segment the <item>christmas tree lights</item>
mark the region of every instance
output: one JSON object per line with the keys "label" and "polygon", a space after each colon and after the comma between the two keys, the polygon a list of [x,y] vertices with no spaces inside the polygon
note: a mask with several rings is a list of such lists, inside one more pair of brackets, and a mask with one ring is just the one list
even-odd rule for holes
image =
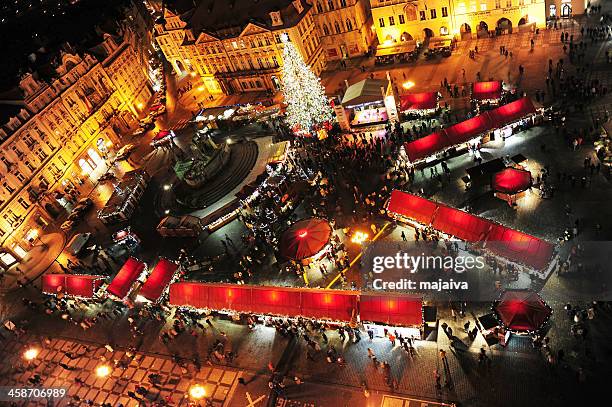
{"label": "christmas tree lights", "polygon": [[332,120],[332,112],[323,88],[318,77],[312,72],[285,33],[281,37],[284,46],[283,55],[283,93],[287,109],[286,121],[292,130],[297,133],[310,133],[320,128],[322,124]]}

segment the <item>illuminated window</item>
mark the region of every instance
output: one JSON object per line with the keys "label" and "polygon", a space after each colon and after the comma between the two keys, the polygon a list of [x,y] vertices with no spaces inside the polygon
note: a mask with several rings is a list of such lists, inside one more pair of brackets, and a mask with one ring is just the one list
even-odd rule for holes
{"label": "illuminated window", "polygon": [[426,16],[425,11],[421,11],[419,12],[420,16],[420,20],[422,21],[426,20]]}
{"label": "illuminated window", "polygon": [[405,19],[404,14],[400,14],[398,17],[399,21],[400,24],[404,24],[405,23]]}
{"label": "illuminated window", "polygon": [[487,4],[485,3],[481,3],[480,8],[481,11],[486,11],[487,9]]}
{"label": "illuminated window", "polygon": [[448,15],[448,11],[447,7],[442,7],[441,12],[442,10],[442,17],[447,17]]}

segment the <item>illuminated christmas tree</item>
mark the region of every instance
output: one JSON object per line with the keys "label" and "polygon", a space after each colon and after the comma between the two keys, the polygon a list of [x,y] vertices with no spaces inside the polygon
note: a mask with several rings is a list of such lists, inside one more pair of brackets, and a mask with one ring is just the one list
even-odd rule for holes
{"label": "illuminated christmas tree", "polygon": [[280,37],[284,45],[283,58],[283,93],[287,109],[286,121],[293,131],[297,133],[303,132],[310,133],[320,128],[324,123],[328,123],[332,118],[332,112],[323,88],[318,77],[308,67],[295,47],[289,40],[288,35],[284,34]]}

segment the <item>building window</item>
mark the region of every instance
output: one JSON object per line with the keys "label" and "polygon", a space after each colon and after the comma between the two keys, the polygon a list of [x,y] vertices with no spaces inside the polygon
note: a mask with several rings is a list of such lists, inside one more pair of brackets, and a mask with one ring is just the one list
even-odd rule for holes
{"label": "building window", "polygon": [[30,207],[30,203],[25,200],[25,199],[20,197],[18,200],[19,204],[25,209],[28,209]]}
{"label": "building window", "polygon": [[435,19],[437,16],[436,9],[432,9],[430,10],[431,18],[431,19]]}
{"label": "building window", "polygon": [[389,18],[389,24],[390,26],[394,26],[395,24],[394,18],[395,17],[391,16]]}
{"label": "building window", "polygon": [[337,21],[334,23],[335,29],[336,34],[340,34],[341,32],[340,26],[338,22]]}
{"label": "building window", "polygon": [[405,19],[404,14],[400,14],[398,17],[399,21],[399,24],[403,24],[405,23]]}
{"label": "building window", "polygon": [[6,181],[5,183],[4,181],[3,186],[8,192],[12,194],[13,193],[15,192],[15,189],[10,186]]}
{"label": "building window", "polygon": [[[487,9],[487,4],[485,3],[481,3],[480,8],[481,11],[486,11]],[[524,0],[520,0],[522,1]]]}
{"label": "building window", "polygon": [[347,5],[346,0],[340,0],[340,3],[341,7],[347,7]]}
{"label": "building window", "polygon": [[379,26],[381,27],[385,27],[385,25],[384,18],[379,18]]}
{"label": "building window", "polygon": [[501,8],[501,0],[495,0],[495,8],[497,9]]}
{"label": "building window", "polygon": [[520,6],[524,6],[524,0],[519,0],[519,4]]}
{"label": "building window", "polygon": [[442,17],[447,17],[448,15],[448,11],[447,7],[442,7],[441,11],[442,13]]}
{"label": "building window", "polygon": [[21,182],[25,182],[25,177],[18,171],[17,170],[14,174],[17,179]]}
{"label": "building window", "polygon": [[506,8],[511,8],[512,6],[512,0],[506,0]]}
{"label": "building window", "polygon": [[326,24],[323,24],[323,31],[325,35],[329,35],[329,30]]}
{"label": "building window", "polygon": [[348,20],[347,18],[346,23],[347,32],[348,31],[352,31],[353,27],[352,29],[352,23],[349,18]]}
{"label": "building window", "polygon": [[334,3],[333,0],[328,0],[328,8],[330,11],[335,9]]}
{"label": "building window", "polygon": [[420,20],[422,21],[426,20],[426,15],[425,11],[421,11],[419,12],[420,16]]}
{"label": "building window", "polygon": [[323,12],[323,8],[321,3],[319,1],[316,5],[317,11],[318,13],[322,13]]}

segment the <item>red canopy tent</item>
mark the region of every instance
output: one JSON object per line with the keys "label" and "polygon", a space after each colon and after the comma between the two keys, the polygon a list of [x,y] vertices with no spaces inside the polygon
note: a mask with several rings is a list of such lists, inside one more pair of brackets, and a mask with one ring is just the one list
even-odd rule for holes
{"label": "red canopy tent", "polygon": [[175,136],[173,131],[171,130],[160,130],[153,138],[151,142],[151,146],[157,146],[168,142]]}
{"label": "red canopy tent", "polygon": [[170,285],[169,292],[169,303],[174,306],[188,306],[201,309],[208,308],[208,285],[203,283],[195,282],[178,282]]}
{"label": "red canopy tent", "polygon": [[93,298],[94,295],[103,282],[103,277],[95,275],[66,275],[66,283],[65,290],[66,294],[86,298]]}
{"label": "red canopy tent", "polygon": [[400,105],[401,111],[420,110],[427,110],[436,109],[438,105],[438,92],[428,92],[412,94],[404,95],[400,97]]}
{"label": "red canopy tent", "polygon": [[500,321],[506,328],[516,331],[536,331],[544,325],[552,313],[552,309],[543,301],[537,293],[529,290],[507,290],[502,294],[500,299],[494,305],[494,310]]}
{"label": "red canopy tent", "polygon": [[317,218],[311,218],[299,221],[290,226],[282,235],[280,243],[280,252],[283,257],[295,260],[302,260],[314,256],[318,253],[328,244],[332,231],[330,225],[326,220]]}
{"label": "red canopy tent", "polygon": [[252,302],[251,295],[251,288],[243,285],[220,284],[208,285],[208,292],[209,296],[208,301],[208,308],[218,310],[229,310],[239,312],[252,312],[251,306]]}
{"label": "red canopy tent", "polygon": [[418,161],[426,158],[450,146],[450,142],[444,131],[440,132],[436,132],[405,144],[405,149],[409,159],[412,162]]}
{"label": "red canopy tent", "polygon": [[360,297],[359,308],[360,320],[380,323],[393,326],[419,326],[423,324],[422,313],[422,300],[416,297],[397,295],[378,295],[362,294]]}
{"label": "red canopy tent", "polygon": [[338,321],[350,322],[356,316],[357,308],[357,293],[335,290],[309,290],[301,292],[301,315],[307,318],[326,319]]}
{"label": "red canopy tent", "polygon": [[424,198],[412,194],[397,190],[393,190],[391,194],[387,209],[391,213],[397,214],[426,225],[430,224],[434,216],[437,207],[436,203]]}
{"label": "red canopy tent", "polygon": [[42,292],[49,294],[56,294],[65,292],[66,280],[66,274],[44,274],[42,277]]}
{"label": "red canopy tent", "polygon": [[264,314],[283,315],[283,316],[296,317],[300,315],[301,309],[301,291],[298,289],[275,287],[252,287],[251,300],[252,298],[251,310],[256,313]]}
{"label": "red canopy tent", "polygon": [[130,256],[111,282],[111,284],[106,288],[107,292],[121,299],[125,298],[129,293],[132,286],[146,267],[145,263],[139,261]]}
{"label": "red canopy tent", "polygon": [[502,92],[502,81],[488,81],[486,82],[476,82],[473,86],[472,99],[481,101],[484,100],[496,100],[501,98]]}
{"label": "red canopy tent", "polygon": [[491,119],[485,114],[481,114],[469,119],[449,127],[445,131],[450,144],[451,145],[458,145],[480,136],[491,129]]}
{"label": "red canopy tent", "polygon": [[531,173],[527,170],[509,167],[493,175],[492,180],[492,187],[495,192],[500,192],[505,194],[512,195],[522,192],[528,189],[532,186],[532,180]]}
{"label": "red canopy tent", "polygon": [[443,205],[439,205],[435,218],[432,225],[435,228],[447,234],[455,236],[460,239],[469,242],[477,242],[485,240],[488,232],[492,227],[492,223],[487,220],[460,210]]}
{"label": "red canopy tent", "polygon": [[547,242],[530,235],[493,223],[493,227],[489,233],[486,245],[487,249],[498,255],[528,266],[536,270],[541,270],[548,265],[553,254],[553,246]]}
{"label": "red canopy tent", "polygon": [[535,114],[536,112],[535,108],[530,98],[524,97],[515,101],[499,107],[488,112],[485,114],[488,114],[492,122],[493,128],[501,128],[531,114]]}
{"label": "red canopy tent", "polygon": [[139,295],[150,301],[154,302],[158,301],[165,289],[171,281],[175,274],[178,268],[177,264],[168,260],[161,258],[152,271],[140,290]]}

